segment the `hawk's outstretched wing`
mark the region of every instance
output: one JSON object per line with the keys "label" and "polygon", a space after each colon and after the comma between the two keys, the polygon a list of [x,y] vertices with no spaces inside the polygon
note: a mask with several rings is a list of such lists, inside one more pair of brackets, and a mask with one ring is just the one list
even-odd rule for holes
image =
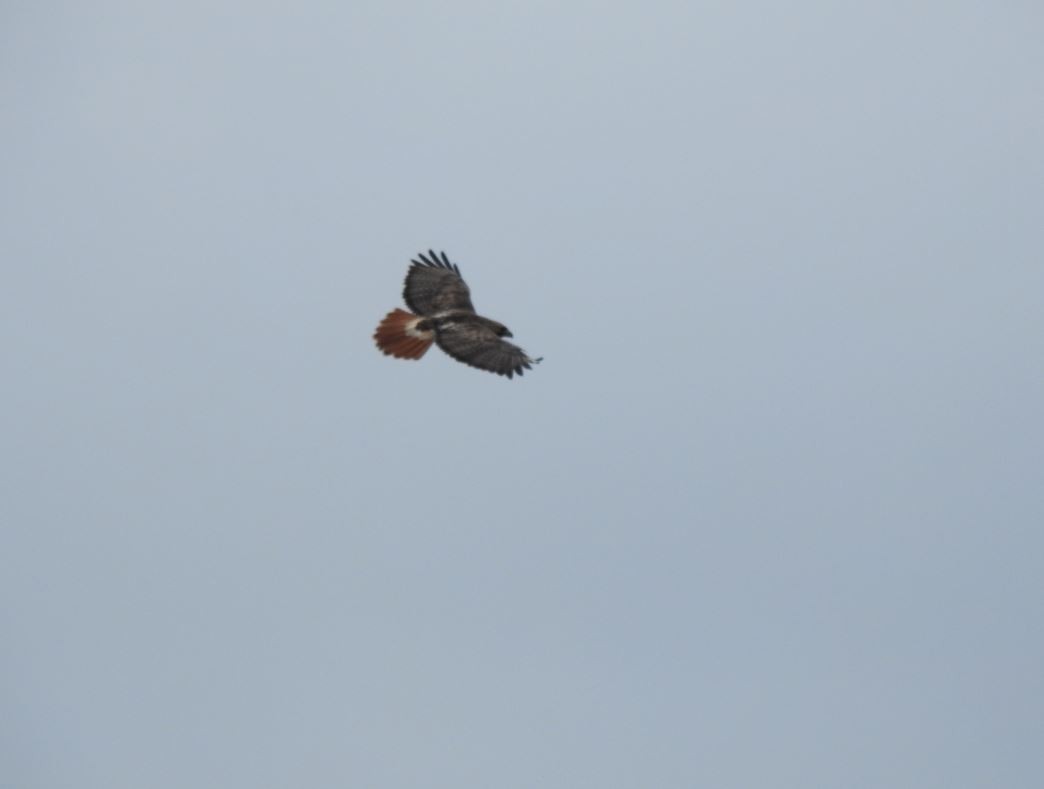
{"label": "hawk's outstretched wing", "polygon": [[406,303],[415,314],[427,316],[447,310],[465,310],[474,312],[468,287],[460,275],[458,267],[450,262],[445,253],[441,253],[441,258],[429,249],[428,257],[421,253],[418,260],[413,260],[405,281],[403,296]]}
{"label": "hawk's outstretched wing", "polygon": [[455,359],[471,366],[511,378],[515,374],[522,376],[524,369],[531,369],[531,365],[541,360],[529,357],[521,348],[500,338],[491,327],[473,319],[468,321],[469,316],[462,316],[462,320],[449,319],[441,324],[436,336],[436,343],[442,350]]}

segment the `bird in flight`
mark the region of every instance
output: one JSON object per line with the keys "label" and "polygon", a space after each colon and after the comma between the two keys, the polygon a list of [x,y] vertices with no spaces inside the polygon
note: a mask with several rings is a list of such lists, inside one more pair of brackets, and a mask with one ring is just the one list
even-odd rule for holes
{"label": "bird in flight", "polygon": [[406,359],[420,359],[433,343],[453,358],[468,365],[512,378],[543,359],[532,358],[517,346],[502,339],[513,336],[504,324],[477,314],[471,302],[469,289],[460,274],[458,266],[450,261],[443,251],[440,256],[430,250],[427,254],[418,254],[419,260],[413,259],[405,280],[403,297],[411,312],[396,308],[379,323],[374,336],[377,346],[384,354]]}

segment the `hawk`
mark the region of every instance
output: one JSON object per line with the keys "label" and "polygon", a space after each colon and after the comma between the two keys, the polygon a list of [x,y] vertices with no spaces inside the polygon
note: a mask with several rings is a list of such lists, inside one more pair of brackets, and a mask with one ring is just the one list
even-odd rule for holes
{"label": "hawk", "polygon": [[405,280],[403,297],[411,312],[396,308],[379,323],[374,336],[377,346],[384,354],[406,359],[420,359],[433,343],[453,358],[468,365],[512,378],[543,359],[531,358],[519,347],[502,339],[513,336],[504,324],[477,314],[471,302],[469,289],[460,274],[458,266],[450,261],[443,251],[440,256],[430,250],[427,254],[418,254],[419,260],[413,259]]}

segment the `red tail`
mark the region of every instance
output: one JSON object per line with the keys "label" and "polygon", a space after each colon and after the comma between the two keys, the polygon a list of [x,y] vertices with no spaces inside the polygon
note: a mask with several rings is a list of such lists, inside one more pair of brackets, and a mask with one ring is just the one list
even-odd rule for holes
{"label": "red tail", "polygon": [[395,309],[386,316],[377,327],[374,338],[379,349],[384,353],[398,358],[413,359],[420,359],[433,343],[434,335],[433,331],[419,331],[416,326],[423,318],[400,309]]}

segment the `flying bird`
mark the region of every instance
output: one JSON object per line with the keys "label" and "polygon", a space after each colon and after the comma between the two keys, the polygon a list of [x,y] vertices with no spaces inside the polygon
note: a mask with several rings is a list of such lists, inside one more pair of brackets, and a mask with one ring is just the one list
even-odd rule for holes
{"label": "flying bird", "polygon": [[418,254],[419,260],[413,259],[405,280],[403,296],[412,313],[398,308],[390,312],[377,327],[374,337],[378,348],[385,354],[404,359],[420,359],[433,343],[453,358],[468,365],[512,378],[543,359],[532,358],[517,346],[502,339],[513,336],[504,324],[477,314],[471,302],[469,289],[460,274],[458,266],[450,261],[443,251],[440,256],[430,250],[427,254]]}

